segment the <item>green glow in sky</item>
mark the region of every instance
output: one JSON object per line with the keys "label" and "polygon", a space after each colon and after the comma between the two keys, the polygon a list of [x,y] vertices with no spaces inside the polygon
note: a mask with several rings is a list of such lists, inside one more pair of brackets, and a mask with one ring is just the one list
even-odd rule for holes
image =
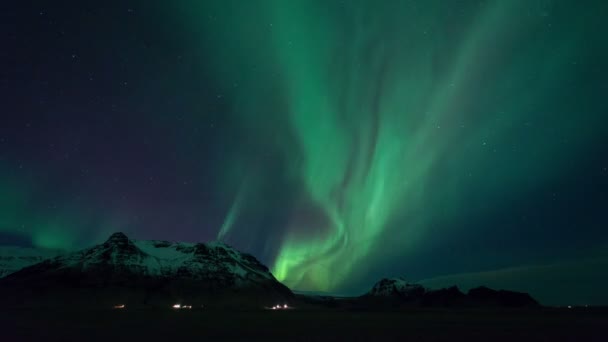
{"label": "green glow in sky", "polygon": [[[75,249],[101,242],[112,232],[123,231],[133,238],[200,242],[217,238],[257,257],[291,289],[358,294],[382,277],[403,276],[413,281],[455,274],[494,274],[488,271],[556,264],[606,250],[607,122],[608,45],[605,38],[608,5],[598,1],[507,0],[204,0],[162,1],[150,0],[128,9],[114,3],[94,12],[85,5],[73,11],[52,10],[45,16],[32,16],[28,9],[16,9],[11,52],[0,56],[10,70],[0,83],[8,93],[0,126],[0,245],[16,243],[38,247]],[[28,59],[44,55],[39,65]],[[60,26],[66,36],[54,34]]]}
{"label": "green glow in sky", "polygon": [[[553,28],[546,16],[551,14],[551,2],[508,1],[466,2],[459,8],[443,2],[415,2],[405,1],[373,2],[277,1],[212,5],[192,10],[191,25],[207,26],[217,59],[217,74],[238,104],[233,111],[253,129],[283,121],[296,143],[282,147],[296,178],[304,184],[306,194],[319,210],[320,220],[293,220],[286,225],[272,270],[276,277],[291,287],[309,290],[331,290],[339,288],[366,264],[382,261],[385,255],[408,255],[408,251],[423,247],[425,239],[448,232],[432,230],[436,216],[446,219],[468,210],[463,200],[471,184],[482,184],[491,196],[508,197],[523,180],[543,178],[541,168],[561,166],[585,137],[576,135],[568,146],[542,140],[576,122],[561,113],[556,122],[550,97],[568,90],[558,85],[571,77],[581,31]],[[238,207],[255,206],[261,198],[237,196],[219,236],[224,238],[238,218]],[[517,142],[517,131],[528,129],[531,124],[542,136],[527,135]],[[544,161],[543,156],[561,151],[561,156]],[[204,11],[208,17],[197,23],[196,16]],[[272,132],[280,141],[285,132]],[[278,98],[281,106],[269,107]],[[561,36],[551,30],[565,30]]]}

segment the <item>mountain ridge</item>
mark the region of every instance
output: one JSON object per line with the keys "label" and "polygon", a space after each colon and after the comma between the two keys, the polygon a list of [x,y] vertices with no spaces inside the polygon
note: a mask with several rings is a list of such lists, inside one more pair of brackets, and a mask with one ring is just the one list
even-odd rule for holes
{"label": "mountain ridge", "polygon": [[295,294],[276,279],[267,267],[250,254],[243,253],[222,242],[197,243],[175,242],[160,240],[135,240],[118,231],[105,241],[92,247],[46,259],[0,278],[0,296],[8,305],[25,306],[51,306],[66,305],[111,307],[127,303],[130,307],[145,306],[158,306],[167,307],[176,303],[185,303],[221,307],[272,307],[279,303],[291,305],[297,297],[300,303],[345,308],[452,307],[536,307],[541,306],[529,294],[504,290],[493,290],[483,286],[471,289],[465,294],[456,286],[439,289],[429,289],[401,278],[385,278],[375,283],[369,291],[358,297]]}

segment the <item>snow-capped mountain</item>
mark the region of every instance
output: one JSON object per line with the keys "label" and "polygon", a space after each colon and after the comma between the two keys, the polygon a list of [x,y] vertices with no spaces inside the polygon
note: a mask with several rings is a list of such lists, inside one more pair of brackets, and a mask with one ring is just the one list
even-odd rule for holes
{"label": "snow-capped mountain", "polygon": [[40,262],[46,259],[57,256],[60,252],[56,250],[46,249],[40,249],[27,247],[7,246],[0,246],[0,278],[17,271],[23,268]]}
{"label": "snow-capped mountain", "polygon": [[0,287],[19,288],[33,288],[36,292],[47,291],[55,294],[59,291],[80,292],[95,289],[95,296],[101,296],[100,292],[110,292],[103,295],[109,299],[116,298],[118,293],[121,297],[146,303],[184,299],[203,301],[218,300],[222,297],[239,297],[247,296],[267,305],[266,297],[285,301],[293,296],[289,289],[277,281],[267,268],[251,255],[243,253],[221,242],[204,243],[180,243],[164,241],[148,241],[130,240],[124,233],[115,233],[105,242],[90,248],[49,259],[16,272],[0,280]]}
{"label": "snow-capped mountain", "polygon": [[152,277],[179,279],[207,279],[220,280],[237,286],[274,279],[266,267],[251,255],[241,253],[223,243],[215,242],[206,244],[200,243],[177,243],[165,241],[130,240],[124,233],[114,233],[105,243],[81,251],[57,257],[41,265],[47,267],[46,272],[65,269],[77,270],[83,272],[90,270],[103,271],[113,271],[117,273],[130,273]]}
{"label": "snow-capped mountain", "polygon": [[415,297],[424,294],[425,290],[421,285],[407,282],[407,281],[401,278],[384,278],[377,282],[367,294],[367,295],[371,296],[384,297],[392,296],[409,297]]}

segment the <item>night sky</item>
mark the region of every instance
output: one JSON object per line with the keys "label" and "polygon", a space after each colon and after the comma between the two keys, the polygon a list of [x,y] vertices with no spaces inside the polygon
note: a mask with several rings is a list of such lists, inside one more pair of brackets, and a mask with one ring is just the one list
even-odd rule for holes
{"label": "night sky", "polygon": [[101,242],[113,232],[122,231],[133,239],[158,239],[197,242],[218,239],[254,255],[270,267],[275,276],[293,289],[349,294],[361,293],[381,277],[402,276],[435,284],[477,282],[529,291],[548,303],[608,303],[608,236],[608,6],[605,1],[497,0],[421,1],[233,0],[209,1],[145,1],[31,1],[0,4],[0,244],[73,250]]}

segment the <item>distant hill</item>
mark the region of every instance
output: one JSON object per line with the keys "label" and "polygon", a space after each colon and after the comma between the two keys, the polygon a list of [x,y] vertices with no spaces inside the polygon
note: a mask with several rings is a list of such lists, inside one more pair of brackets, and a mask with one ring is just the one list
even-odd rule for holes
{"label": "distant hill", "polygon": [[504,290],[494,290],[483,286],[471,289],[466,294],[462,292],[455,286],[439,289],[427,289],[418,284],[408,282],[400,278],[386,278],[377,282],[369,292],[360,297],[362,302],[370,304],[379,304],[395,306],[445,307],[510,307],[514,308],[531,307],[536,307],[540,306],[538,302],[528,294],[524,293]]}

